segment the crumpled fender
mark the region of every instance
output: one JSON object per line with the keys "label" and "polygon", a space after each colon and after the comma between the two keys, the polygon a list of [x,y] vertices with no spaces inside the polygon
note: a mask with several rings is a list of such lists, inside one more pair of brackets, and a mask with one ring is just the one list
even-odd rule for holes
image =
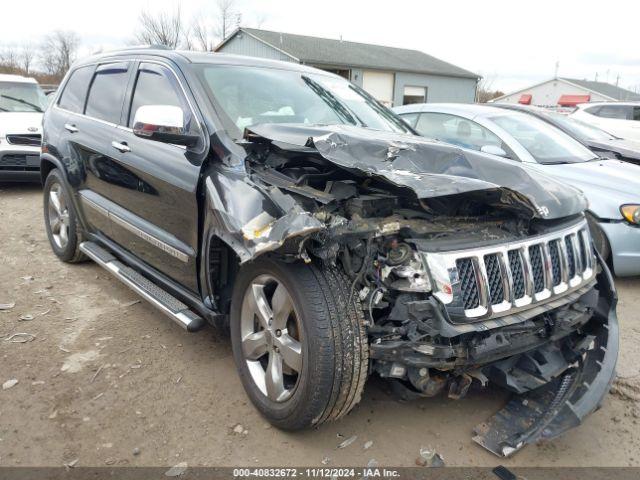
{"label": "crumpled fender", "polygon": [[219,237],[236,252],[242,264],[261,254],[280,248],[287,239],[298,236],[304,236],[325,228],[325,225],[300,207],[291,197],[283,193],[276,187],[261,189],[255,184],[249,183],[245,171],[221,165],[210,173],[205,182],[206,203],[213,218],[209,232]]}

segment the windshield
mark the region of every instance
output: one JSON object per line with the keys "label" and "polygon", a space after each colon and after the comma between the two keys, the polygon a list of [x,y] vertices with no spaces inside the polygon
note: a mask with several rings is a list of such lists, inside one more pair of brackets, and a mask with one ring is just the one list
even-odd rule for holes
{"label": "windshield", "polygon": [[345,124],[365,127],[373,129],[406,133],[411,133],[410,129],[393,113],[379,104],[368,94],[345,80],[327,75],[270,68],[204,64],[199,66],[199,74],[210,95],[216,104],[220,106],[230,121],[238,130],[234,134],[239,137],[247,126],[265,123],[280,123],[314,125],[326,125]]}
{"label": "windshield", "polygon": [[603,141],[614,140],[617,138],[602,130],[577,119],[571,118],[561,114],[553,113],[555,114],[550,114],[554,119],[560,125],[582,141],[591,140],[599,140]]}
{"label": "windshield", "polygon": [[592,152],[581,144],[557,128],[537,118],[522,114],[512,115],[493,116],[491,120],[508,133],[528,151],[537,162],[544,164],[575,163],[589,161],[596,158]]}
{"label": "windshield", "polygon": [[37,84],[17,82],[0,82],[0,112],[42,112],[46,109],[47,101],[45,94]]}

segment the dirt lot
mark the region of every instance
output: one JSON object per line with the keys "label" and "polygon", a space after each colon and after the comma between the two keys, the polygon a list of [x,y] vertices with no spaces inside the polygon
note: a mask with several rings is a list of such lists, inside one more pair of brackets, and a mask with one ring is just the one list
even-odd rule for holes
{"label": "dirt lot", "polygon": [[[42,223],[40,187],[0,185],[0,304],[15,303],[15,307],[0,314],[0,383],[17,378],[18,384],[0,392],[0,465],[59,465],[77,460],[77,465],[173,465],[182,461],[192,465],[220,466],[253,465],[261,466],[320,465],[323,459],[330,465],[363,465],[373,458],[382,465],[413,466],[421,446],[436,448],[448,465],[491,466],[501,463],[510,466],[640,466],[640,278],[618,280],[622,346],[618,370],[620,378],[604,406],[577,429],[549,444],[528,447],[509,460],[499,460],[471,441],[471,428],[500,408],[507,397],[497,390],[473,391],[462,402],[439,398],[400,404],[386,393],[384,382],[369,381],[361,404],[344,420],[305,433],[284,433],[270,427],[250,404],[237,377],[228,341],[210,328],[194,335],[184,332],[93,263],[70,266],[59,262],[50,251]],[[28,332],[36,337],[28,343],[12,343],[7,339],[15,332]],[[345,439],[357,434],[357,440],[345,449],[335,448]],[[369,449],[362,448],[368,440],[374,443]]]}

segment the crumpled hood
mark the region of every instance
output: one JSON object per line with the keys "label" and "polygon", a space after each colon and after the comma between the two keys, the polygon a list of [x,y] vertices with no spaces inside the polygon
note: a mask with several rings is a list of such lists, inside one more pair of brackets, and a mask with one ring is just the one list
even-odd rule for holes
{"label": "crumpled hood", "polygon": [[514,193],[528,202],[534,216],[551,219],[565,217],[585,211],[587,204],[585,198],[577,191],[560,183],[540,172],[523,168],[517,163],[479,153],[465,151],[453,146],[406,134],[400,134],[344,125],[320,126],[309,126],[282,124],[260,124],[247,129],[246,138],[257,136],[271,141],[286,149],[286,145],[313,148],[325,159],[341,167],[359,171],[368,175],[382,177],[393,184],[413,190],[418,198],[430,198],[486,190],[502,190]]}
{"label": "crumpled hood", "polygon": [[622,218],[619,209],[621,205],[631,203],[640,204],[640,166],[617,160],[599,160],[595,161],[569,164],[551,165],[535,165],[536,169],[561,180],[581,190],[589,200],[590,208],[600,218],[616,219]]}
{"label": "crumpled hood", "polygon": [[[43,114],[38,112],[0,112],[0,136],[4,136],[7,134],[42,134],[42,120]],[[28,130],[31,129],[37,129],[34,131]]]}
{"label": "crumpled hood", "polygon": [[606,150],[615,152],[627,158],[640,161],[640,141],[621,139],[615,139],[613,140],[588,140],[587,142],[589,147],[602,150]]}

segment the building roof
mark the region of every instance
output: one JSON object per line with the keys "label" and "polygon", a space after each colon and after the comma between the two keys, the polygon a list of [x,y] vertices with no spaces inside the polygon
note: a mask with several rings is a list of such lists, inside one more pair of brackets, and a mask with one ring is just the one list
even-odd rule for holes
{"label": "building roof", "polygon": [[611,99],[621,101],[640,101],[640,95],[629,90],[608,83],[595,81],[584,80],[562,77],[561,79],[581,87],[611,98]]}
{"label": "building roof", "polygon": [[354,42],[278,32],[243,27],[238,29],[217,47],[216,51],[222,48],[226,42],[241,32],[248,34],[260,41],[288,55],[299,62],[318,65],[354,67],[384,70],[414,72],[419,73],[470,78],[478,78],[479,75],[416,50],[398,48]]}

